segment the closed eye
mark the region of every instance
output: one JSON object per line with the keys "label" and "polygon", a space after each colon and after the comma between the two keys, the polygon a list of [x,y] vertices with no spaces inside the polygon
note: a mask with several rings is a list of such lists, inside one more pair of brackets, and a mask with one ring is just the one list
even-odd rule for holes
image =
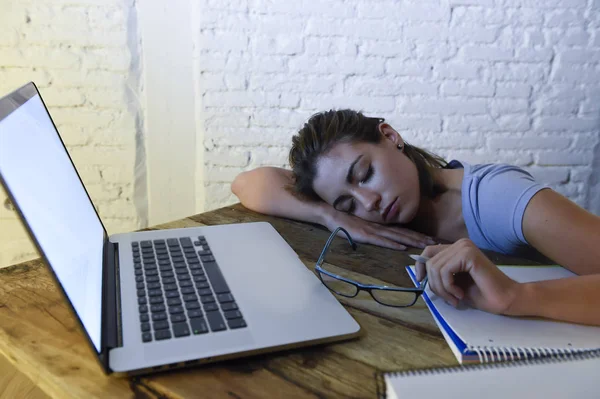
{"label": "closed eye", "polygon": [[370,180],[374,173],[374,171],[372,165],[369,165],[367,172],[364,177],[360,182],[362,183],[366,183]]}

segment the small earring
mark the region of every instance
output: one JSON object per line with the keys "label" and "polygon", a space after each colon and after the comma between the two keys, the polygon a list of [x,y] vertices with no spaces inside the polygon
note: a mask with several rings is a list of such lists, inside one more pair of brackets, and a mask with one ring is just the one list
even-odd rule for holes
{"label": "small earring", "polygon": [[403,149],[403,145],[402,144],[398,144],[397,147],[400,151],[401,150]]}

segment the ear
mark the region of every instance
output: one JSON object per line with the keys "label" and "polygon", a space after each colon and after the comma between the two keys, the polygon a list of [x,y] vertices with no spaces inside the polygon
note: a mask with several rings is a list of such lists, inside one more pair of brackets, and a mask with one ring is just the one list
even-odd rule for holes
{"label": "ear", "polygon": [[386,123],[381,123],[378,127],[379,130],[384,137],[392,142],[396,147],[400,146],[401,148],[404,144],[404,142],[399,133],[388,124]]}

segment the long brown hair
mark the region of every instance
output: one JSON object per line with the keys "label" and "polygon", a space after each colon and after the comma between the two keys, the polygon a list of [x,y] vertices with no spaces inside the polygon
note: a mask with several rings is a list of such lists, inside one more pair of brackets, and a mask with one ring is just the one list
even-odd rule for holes
{"label": "long brown hair", "polygon": [[[319,157],[327,152],[335,144],[341,142],[367,142],[375,144],[379,143],[383,137],[378,127],[386,119],[375,117],[366,117],[361,112],[346,109],[342,110],[332,110],[314,114],[304,125],[292,139],[292,147],[289,154],[289,160],[294,176],[294,191],[304,197],[315,200],[321,199],[313,189],[313,184],[316,173],[316,165]],[[406,155],[416,166],[418,173],[421,195],[431,197],[435,196],[435,187],[431,169],[444,167],[447,163],[443,158],[417,147],[412,146],[405,142],[403,151]]]}

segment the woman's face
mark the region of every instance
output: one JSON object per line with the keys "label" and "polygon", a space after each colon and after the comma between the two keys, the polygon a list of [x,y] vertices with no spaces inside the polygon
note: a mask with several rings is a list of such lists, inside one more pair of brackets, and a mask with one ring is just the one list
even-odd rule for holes
{"label": "woman's face", "polygon": [[383,136],[381,141],[377,144],[363,142],[355,143],[337,143],[325,154],[318,159],[316,177],[313,184],[314,191],[325,201],[340,211],[349,213],[366,220],[386,224],[397,223],[404,224],[410,222],[416,215],[420,200],[420,190],[417,170],[415,164],[398,148],[399,144],[403,146],[402,140],[396,131],[387,124],[381,124],[380,129]]}

